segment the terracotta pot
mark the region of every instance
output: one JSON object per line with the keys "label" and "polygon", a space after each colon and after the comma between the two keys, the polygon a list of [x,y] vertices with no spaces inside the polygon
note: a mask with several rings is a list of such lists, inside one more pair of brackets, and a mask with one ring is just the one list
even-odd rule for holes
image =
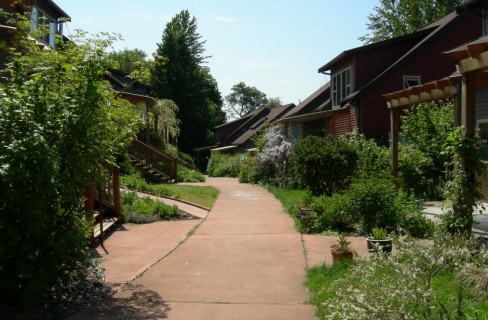
{"label": "terracotta pot", "polygon": [[353,258],[353,252],[349,252],[341,253],[333,251],[332,252],[332,257],[334,262],[347,259],[350,260],[354,259]]}
{"label": "terracotta pot", "polygon": [[382,240],[377,240],[369,238],[367,238],[367,247],[369,252],[375,252],[379,249],[386,253],[390,253],[392,250],[392,240],[393,239],[389,238]]}

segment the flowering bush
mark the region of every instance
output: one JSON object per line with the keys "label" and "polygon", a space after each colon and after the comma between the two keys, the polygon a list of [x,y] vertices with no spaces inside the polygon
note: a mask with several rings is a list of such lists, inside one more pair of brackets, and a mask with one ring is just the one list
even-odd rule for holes
{"label": "flowering bush", "polygon": [[[459,237],[438,235],[431,241],[415,241],[405,237],[397,239],[398,252],[390,255],[374,254],[360,260],[351,266],[346,276],[321,289],[314,293],[315,297],[319,296],[328,297],[323,301],[315,301],[319,306],[319,313],[326,319],[392,319],[466,319],[479,318],[488,314],[488,306],[482,296],[476,294],[463,282],[456,279],[456,274],[460,274],[476,261],[478,268],[488,268],[487,252],[481,250],[475,241]],[[475,280],[470,283],[480,283]]]}

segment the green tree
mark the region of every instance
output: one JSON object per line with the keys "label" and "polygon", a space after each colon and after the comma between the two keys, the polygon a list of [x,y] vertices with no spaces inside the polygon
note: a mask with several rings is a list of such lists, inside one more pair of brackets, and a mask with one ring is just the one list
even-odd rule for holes
{"label": "green tree", "polygon": [[254,110],[267,105],[268,101],[266,94],[254,87],[248,86],[243,82],[240,82],[231,88],[231,93],[224,98],[227,102],[227,106],[226,110],[229,115],[234,118],[242,117],[244,115]]}
{"label": "green tree", "polygon": [[133,138],[137,121],[128,102],[117,99],[109,83],[105,79],[105,51],[114,38],[108,35],[89,40],[83,34],[73,35],[72,42],[62,43],[58,41],[57,46],[46,50],[38,46],[29,35],[30,26],[27,19],[12,21],[16,27],[15,41],[10,47],[3,80],[0,84],[0,279],[2,285],[0,300],[2,305],[25,305],[36,301],[36,297],[59,281],[71,277],[86,257],[88,223],[91,219],[84,210],[84,192],[87,185],[97,179],[95,171],[101,160],[109,160],[124,150]]}
{"label": "green tree", "polygon": [[368,44],[392,38],[413,32],[424,27],[429,24],[434,22],[451,12],[465,0],[380,0],[378,5],[373,8],[374,12],[369,14],[367,26],[371,33],[358,38]]}
{"label": "green tree", "polygon": [[197,31],[197,21],[195,17],[191,17],[189,11],[185,10],[179,13],[166,25],[162,37],[162,41],[158,47],[155,57],[155,62],[151,69],[151,84],[155,96],[161,99],[171,99],[179,108],[177,115],[181,123],[181,131],[178,146],[182,151],[189,152],[195,148],[211,144],[213,140],[212,131],[214,126],[221,123],[225,120],[221,111],[222,99],[215,80],[211,75],[209,69],[203,66],[206,59],[204,46],[205,42]]}
{"label": "green tree", "polygon": [[452,133],[454,129],[454,108],[452,102],[438,104],[434,102],[429,103],[422,103],[406,111],[402,119],[402,142],[400,146],[400,160],[399,167],[401,182],[404,187],[408,189],[413,189],[418,196],[424,196],[432,198],[437,198],[441,197],[442,190],[447,178],[445,173],[446,169],[446,163],[450,163],[450,158],[444,151],[448,138]]}
{"label": "green tree", "polygon": [[125,49],[117,51],[110,52],[107,56],[109,62],[109,66],[130,75],[134,79],[140,81],[141,83],[148,84],[150,76],[150,67],[153,61],[147,59],[147,54],[143,50],[137,49],[131,49],[125,48]]}
{"label": "green tree", "polygon": [[157,104],[150,109],[152,127],[155,133],[164,138],[165,143],[169,143],[172,141],[176,141],[180,133],[180,129],[179,127],[181,123],[179,119],[177,119],[176,115],[178,111],[178,107],[173,101],[165,99],[157,100]]}

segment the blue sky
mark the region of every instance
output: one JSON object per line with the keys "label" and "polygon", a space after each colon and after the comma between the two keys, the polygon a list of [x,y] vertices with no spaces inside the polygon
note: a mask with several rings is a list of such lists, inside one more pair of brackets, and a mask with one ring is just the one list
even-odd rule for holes
{"label": "blue sky", "polygon": [[198,20],[198,30],[206,44],[207,63],[223,97],[230,93],[231,87],[241,81],[262,91],[269,97],[279,97],[283,103],[298,103],[306,98],[328,80],[325,76],[317,72],[318,68],[325,64],[343,51],[363,45],[357,37],[367,34],[367,17],[378,4],[377,0],[173,0],[53,0],[73,18],[63,30],[67,36],[76,29],[82,29],[91,33],[112,32],[120,34],[125,40],[115,43],[115,49],[134,48],[142,49],[149,55],[155,52],[167,22],[182,10],[187,9]]}

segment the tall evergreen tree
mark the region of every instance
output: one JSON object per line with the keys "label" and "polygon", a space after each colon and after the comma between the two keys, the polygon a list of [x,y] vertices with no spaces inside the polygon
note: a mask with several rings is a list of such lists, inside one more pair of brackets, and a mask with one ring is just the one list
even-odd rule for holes
{"label": "tall evergreen tree", "polygon": [[358,38],[368,44],[388,39],[410,33],[422,28],[429,24],[434,22],[454,10],[458,5],[462,4],[465,0],[380,0],[379,5],[374,7],[374,12],[369,14],[367,26],[371,33]]}
{"label": "tall evergreen tree", "polygon": [[178,105],[179,109],[177,116],[181,121],[179,142],[178,149],[188,152],[195,148],[211,144],[213,137],[211,133],[214,126],[226,120],[221,110],[222,104],[222,99],[215,80],[210,74],[209,69],[203,65],[208,57],[204,55],[205,51],[204,46],[205,42],[197,31],[197,21],[195,17],[191,17],[189,11],[185,10],[179,13],[167,24],[162,36],[162,41],[158,46],[155,58],[155,62],[151,70],[151,83],[155,96],[162,99],[171,99]]}

